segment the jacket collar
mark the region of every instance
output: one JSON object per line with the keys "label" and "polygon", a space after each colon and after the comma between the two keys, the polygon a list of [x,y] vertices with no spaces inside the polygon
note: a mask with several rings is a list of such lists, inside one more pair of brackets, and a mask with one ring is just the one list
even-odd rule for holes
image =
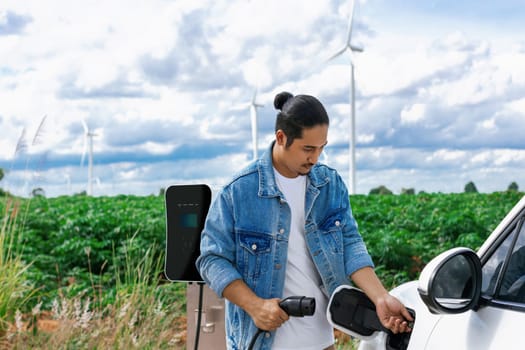
{"label": "jacket collar", "polygon": [[[275,142],[274,140],[257,162],[257,169],[259,176],[259,187],[258,194],[262,197],[274,197],[282,195],[275,180],[275,178],[272,161],[272,152]],[[321,170],[321,165],[318,163],[313,166],[308,174],[308,183],[316,188],[324,185],[328,182],[328,178]]]}

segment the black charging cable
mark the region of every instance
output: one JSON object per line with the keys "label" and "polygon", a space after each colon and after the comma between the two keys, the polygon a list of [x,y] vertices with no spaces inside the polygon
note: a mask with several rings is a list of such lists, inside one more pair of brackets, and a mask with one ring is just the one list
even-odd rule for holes
{"label": "black charging cable", "polygon": [[204,282],[196,282],[199,286],[198,310],[197,321],[194,350],[197,350],[198,348],[199,341],[200,335],[202,313],[203,299],[203,292]]}
{"label": "black charging cable", "polygon": [[[290,296],[280,301],[279,305],[289,316],[298,317],[310,316],[314,314],[315,310],[315,298],[302,296]],[[263,330],[259,328],[253,337],[249,345],[248,350],[252,350],[260,334],[264,332]]]}

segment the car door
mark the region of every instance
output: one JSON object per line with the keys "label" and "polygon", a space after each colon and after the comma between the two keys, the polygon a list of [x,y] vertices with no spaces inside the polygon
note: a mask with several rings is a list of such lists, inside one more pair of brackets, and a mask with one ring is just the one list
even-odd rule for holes
{"label": "car door", "polygon": [[482,266],[482,277],[481,296],[477,307],[462,313],[442,315],[428,339],[425,349],[429,350],[454,349],[468,350],[525,349],[525,341],[522,334],[525,323],[525,241],[525,216],[522,211],[492,243],[490,247],[480,258]]}

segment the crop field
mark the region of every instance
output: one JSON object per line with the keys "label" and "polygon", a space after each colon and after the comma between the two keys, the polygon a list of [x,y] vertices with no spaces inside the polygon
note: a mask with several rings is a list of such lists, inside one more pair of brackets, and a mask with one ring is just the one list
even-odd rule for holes
{"label": "crop field", "polygon": [[[88,197],[79,195],[53,198],[38,197],[27,199],[0,196],[0,348],[122,348],[126,347],[149,348],[185,348],[185,284],[169,283],[163,277],[165,230],[164,198],[157,196],[143,196]],[[475,193],[398,195],[357,195],[351,197],[352,208],[361,233],[376,264],[376,271],[388,288],[418,277],[421,270],[430,259],[441,252],[455,246],[464,246],[477,249],[505,215],[523,196],[522,192],[507,191],[488,194]]]}

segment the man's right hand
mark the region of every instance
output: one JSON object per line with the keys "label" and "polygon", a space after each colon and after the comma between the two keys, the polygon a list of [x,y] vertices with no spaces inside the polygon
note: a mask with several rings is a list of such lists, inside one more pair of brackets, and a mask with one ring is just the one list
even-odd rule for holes
{"label": "man's right hand", "polygon": [[223,292],[223,296],[231,302],[237,305],[249,314],[258,328],[265,331],[272,331],[276,329],[289,319],[288,315],[279,305],[280,299],[276,298],[270,299],[264,299],[259,297],[241,280],[235,280],[226,287]]}
{"label": "man's right hand", "polygon": [[272,331],[278,328],[285,322],[289,319],[289,315],[279,306],[280,299],[276,298],[270,299],[263,299],[259,298],[259,300],[251,306],[246,309],[247,313],[251,316],[255,324],[259,329],[267,331]]}

